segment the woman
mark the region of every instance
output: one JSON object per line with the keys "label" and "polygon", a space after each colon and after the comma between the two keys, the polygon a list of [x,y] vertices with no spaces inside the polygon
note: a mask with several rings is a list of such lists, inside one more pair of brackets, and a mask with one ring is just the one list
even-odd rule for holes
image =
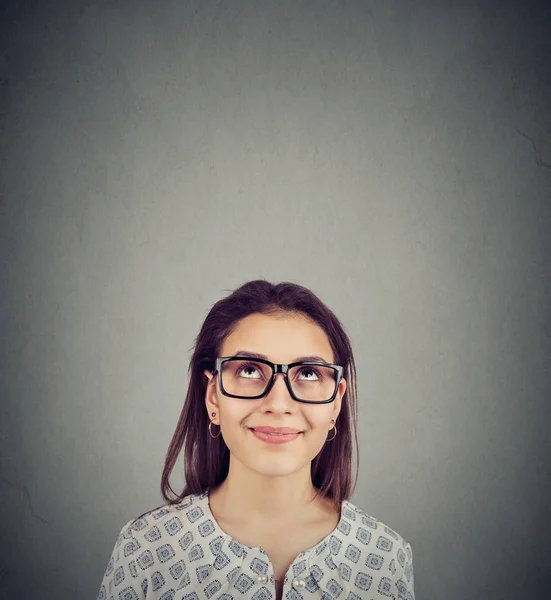
{"label": "woman", "polygon": [[[411,545],[390,528],[352,504],[352,436],[354,432],[357,456],[355,364],[350,342],[338,319],[312,292],[302,286],[287,282],[273,285],[263,279],[248,282],[212,307],[199,333],[189,368],[190,382],[182,412],[170,445],[161,481],[161,493],[167,503],[128,522],[119,533],[97,599],[135,600],[140,599],[184,600],[281,599],[415,599]],[[171,488],[168,479],[183,446],[186,486],[179,495]]]}

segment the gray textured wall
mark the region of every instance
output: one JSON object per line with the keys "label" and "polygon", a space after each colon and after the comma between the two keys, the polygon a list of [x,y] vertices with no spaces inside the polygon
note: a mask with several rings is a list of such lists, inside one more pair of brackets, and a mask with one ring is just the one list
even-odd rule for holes
{"label": "gray textured wall", "polygon": [[413,546],[417,598],[438,600],[542,598],[544,582],[550,590],[550,402],[551,124],[551,17],[549,3],[389,1],[309,2],[34,2],[5,4],[1,21],[1,388],[1,596],[7,598],[95,598],[114,542],[123,522],[161,503],[159,483],[164,456],[185,396],[191,344],[211,304],[247,279],[292,280],[310,287],[341,317],[354,346],[359,378],[360,478],[352,501],[399,531]]}

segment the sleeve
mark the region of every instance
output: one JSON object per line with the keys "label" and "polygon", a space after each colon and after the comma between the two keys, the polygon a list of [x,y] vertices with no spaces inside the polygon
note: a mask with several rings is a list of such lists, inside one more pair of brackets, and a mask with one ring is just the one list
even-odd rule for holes
{"label": "sleeve", "polygon": [[139,544],[134,538],[131,525],[135,520],[130,520],[122,527],[110,556],[96,600],[119,600],[119,598],[132,598],[132,600],[145,600],[147,594],[148,584],[147,578],[140,580],[133,553]]}
{"label": "sleeve", "polygon": [[403,562],[403,566],[397,571],[398,578],[396,583],[398,591],[398,600],[415,600],[414,583],[413,560],[412,548],[410,543],[404,540],[404,559],[398,563]]}

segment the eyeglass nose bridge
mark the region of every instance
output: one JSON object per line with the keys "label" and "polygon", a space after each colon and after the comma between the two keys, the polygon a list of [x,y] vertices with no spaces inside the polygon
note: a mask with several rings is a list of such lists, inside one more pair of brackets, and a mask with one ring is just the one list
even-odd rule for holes
{"label": "eyeglass nose bridge", "polygon": [[283,373],[286,387],[292,398],[292,392],[290,388],[290,384],[288,379],[288,375],[289,365],[281,364],[277,364],[273,363],[273,371],[271,380],[263,393],[263,398],[270,392],[276,381],[276,378],[279,373]]}

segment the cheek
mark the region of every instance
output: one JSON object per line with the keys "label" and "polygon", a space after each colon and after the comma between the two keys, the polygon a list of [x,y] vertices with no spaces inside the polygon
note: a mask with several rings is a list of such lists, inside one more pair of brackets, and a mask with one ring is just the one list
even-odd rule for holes
{"label": "cheek", "polygon": [[252,412],[250,407],[236,403],[225,403],[221,406],[220,413],[220,421],[227,438],[234,439],[242,438],[247,432],[247,423],[253,423]]}
{"label": "cheek", "polygon": [[321,435],[323,431],[327,431],[329,428],[332,416],[330,411],[324,409],[320,406],[312,408],[318,409],[309,411],[304,414],[305,420],[308,425],[308,428],[314,433]]}

